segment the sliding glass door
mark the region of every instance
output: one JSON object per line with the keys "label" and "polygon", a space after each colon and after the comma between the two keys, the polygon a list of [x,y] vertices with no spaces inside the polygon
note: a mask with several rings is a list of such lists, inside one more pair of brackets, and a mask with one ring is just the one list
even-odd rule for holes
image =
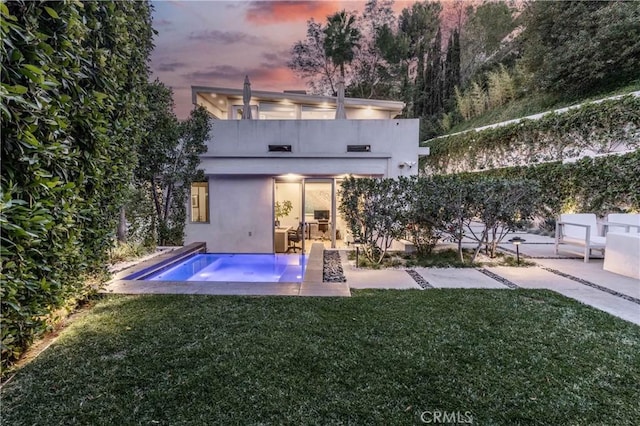
{"label": "sliding glass door", "polygon": [[[333,178],[291,178],[283,177],[274,179],[274,253],[293,253],[308,252],[312,243],[321,243],[327,248],[334,248],[340,246],[346,231],[346,226],[337,209],[337,191],[340,183]],[[301,232],[301,239],[295,233],[299,228]]]}

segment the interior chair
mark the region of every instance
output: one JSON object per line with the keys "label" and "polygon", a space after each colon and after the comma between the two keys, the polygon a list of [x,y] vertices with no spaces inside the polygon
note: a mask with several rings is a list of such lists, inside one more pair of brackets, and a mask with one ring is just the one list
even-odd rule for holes
{"label": "interior chair", "polygon": [[321,239],[324,240],[326,239],[325,233],[327,232],[329,227],[329,223],[328,219],[319,219],[318,222],[318,231],[323,233]]}
{"label": "interior chair", "polygon": [[300,246],[296,246],[296,243],[302,242],[303,236],[303,223],[301,222],[296,230],[288,230],[287,235],[289,246],[287,249],[287,253],[291,250],[295,251],[303,248]]}
{"label": "interior chair", "polygon": [[559,248],[559,244],[564,244],[584,246],[584,262],[588,263],[592,250],[600,250],[604,253],[606,242],[606,238],[598,235],[597,220],[596,215],[592,213],[582,213],[580,214],[561,214],[559,219],[556,223],[555,248],[555,253],[558,254]]}

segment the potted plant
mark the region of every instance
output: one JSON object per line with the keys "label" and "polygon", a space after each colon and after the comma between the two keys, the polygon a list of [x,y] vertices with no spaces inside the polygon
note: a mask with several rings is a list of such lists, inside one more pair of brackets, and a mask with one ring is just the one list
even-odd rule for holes
{"label": "potted plant", "polygon": [[287,200],[282,202],[276,201],[275,204],[275,218],[276,216],[275,226],[278,227],[280,226],[280,218],[287,216],[291,211],[293,207],[291,201]]}

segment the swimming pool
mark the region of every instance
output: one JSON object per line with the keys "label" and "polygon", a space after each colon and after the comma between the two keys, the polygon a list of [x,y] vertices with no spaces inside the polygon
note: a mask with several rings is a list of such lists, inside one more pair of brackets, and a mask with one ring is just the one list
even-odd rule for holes
{"label": "swimming pool", "polygon": [[302,282],[306,264],[306,255],[274,254],[194,254],[174,265],[142,278],[149,281],[200,281],[223,282]]}

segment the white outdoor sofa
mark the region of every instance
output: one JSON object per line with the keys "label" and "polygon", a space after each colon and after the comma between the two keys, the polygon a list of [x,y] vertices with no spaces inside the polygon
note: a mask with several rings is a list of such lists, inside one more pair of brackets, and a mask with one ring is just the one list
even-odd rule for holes
{"label": "white outdoor sofa", "polygon": [[598,227],[596,215],[592,213],[583,213],[579,214],[561,214],[559,219],[556,223],[555,244],[555,253],[559,254],[559,245],[564,244],[580,246],[584,247],[584,262],[588,263],[592,250],[599,250],[604,254],[606,243],[606,237],[598,235]]}
{"label": "white outdoor sofa", "polygon": [[640,214],[623,214],[617,213],[607,215],[607,222],[603,223],[606,239],[605,260],[604,258],[603,269],[614,273],[640,280]]}
{"label": "white outdoor sofa", "polygon": [[607,221],[603,223],[605,237],[608,232],[625,232],[640,233],[640,214],[622,213],[611,213],[607,215]]}
{"label": "white outdoor sofa", "polygon": [[632,232],[608,232],[606,238],[606,248],[603,269],[610,272],[640,280],[640,233]]}

